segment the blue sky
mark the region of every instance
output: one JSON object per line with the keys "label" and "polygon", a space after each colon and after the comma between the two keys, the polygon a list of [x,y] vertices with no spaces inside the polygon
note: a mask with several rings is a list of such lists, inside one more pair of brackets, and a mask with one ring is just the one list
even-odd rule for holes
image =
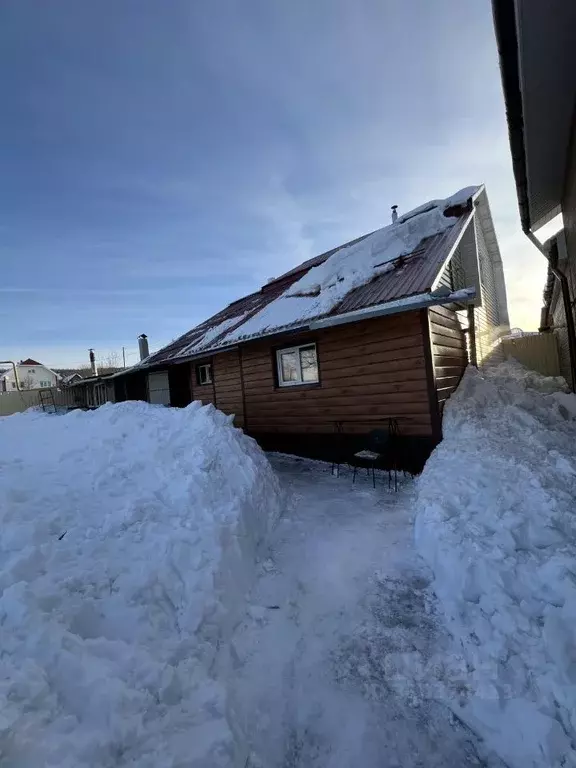
{"label": "blue sky", "polygon": [[388,223],[392,203],[401,211],[471,184],[486,182],[505,265],[512,323],[529,329],[537,327],[544,276],[543,258],[520,233],[490,5],[449,0],[169,0],[5,0],[0,6],[0,91],[4,96],[0,133],[0,357],[33,357],[53,366],[85,362],[89,346],[103,357],[126,346],[134,363],[137,335],[146,332],[154,349],[242,295],[309,256]]}

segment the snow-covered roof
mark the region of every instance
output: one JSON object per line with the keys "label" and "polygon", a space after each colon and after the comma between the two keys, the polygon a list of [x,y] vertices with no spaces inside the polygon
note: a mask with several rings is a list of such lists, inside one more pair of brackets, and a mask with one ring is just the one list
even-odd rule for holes
{"label": "snow-covered roof", "polygon": [[250,340],[300,327],[313,320],[400,299],[429,291],[471,217],[473,208],[472,202],[484,190],[483,186],[468,187],[445,199],[433,200],[399,217],[396,222],[311,259],[263,286],[259,291],[231,304],[222,311],[147,358],[135,367],[154,365],[159,363],[192,357]]}

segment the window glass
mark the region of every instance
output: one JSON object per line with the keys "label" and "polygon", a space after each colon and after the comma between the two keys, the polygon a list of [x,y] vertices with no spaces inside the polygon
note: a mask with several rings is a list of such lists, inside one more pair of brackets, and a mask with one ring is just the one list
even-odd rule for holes
{"label": "window glass", "polygon": [[299,381],[299,369],[297,351],[295,350],[289,352],[281,353],[281,377],[283,382],[295,382]]}
{"label": "window glass", "polygon": [[197,375],[199,385],[207,384],[212,382],[212,368],[211,364],[207,364],[198,366],[197,371]]}
{"label": "window glass", "polygon": [[318,368],[316,350],[315,346],[305,347],[300,349],[300,356],[302,376],[302,381],[309,382],[318,382]]}

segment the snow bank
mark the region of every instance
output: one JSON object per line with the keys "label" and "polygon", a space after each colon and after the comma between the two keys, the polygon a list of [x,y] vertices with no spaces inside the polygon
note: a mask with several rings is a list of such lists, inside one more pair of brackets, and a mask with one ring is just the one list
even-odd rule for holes
{"label": "snow bank", "polygon": [[472,694],[459,702],[449,702],[459,715],[475,728],[512,768],[576,766],[576,511],[576,396],[555,391],[566,388],[563,380],[552,380],[531,372],[514,362],[505,363],[482,375],[470,368],[459,388],[447,403],[444,421],[444,440],[432,454],[418,483],[416,544],[435,574],[435,590],[441,601],[452,633],[461,647],[471,672]]}
{"label": "snow bank", "polygon": [[215,408],[194,403],[181,411],[140,403],[125,403],[59,417],[30,412],[0,419],[0,634],[0,764],[29,768],[47,764],[68,768],[133,765],[143,768],[227,765],[232,737],[226,720],[227,641],[243,607],[243,596],[251,583],[257,551],[280,511],[281,498],[277,479],[260,449]]}
{"label": "snow bank", "polygon": [[431,201],[398,218],[395,223],[378,230],[357,243],[339,249],[321,264],[312,268],[279,297],[218,342],[226,344],[327,314],[335,308],[349,292],[370,282],[378,276],[390,270],[395,259],[414,252],[423,240],[441,233],[454,226],[458,219],[445,213],[449,208],[462,205],[479,191],[480,187],[468,187],[445,199]]}

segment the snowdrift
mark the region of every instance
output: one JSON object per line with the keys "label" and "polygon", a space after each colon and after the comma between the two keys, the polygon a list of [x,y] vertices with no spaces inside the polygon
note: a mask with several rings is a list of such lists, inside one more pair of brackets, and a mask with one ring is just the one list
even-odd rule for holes
{"label": "snowdrift", "polygon": [[416,546],[434,571],[436,592],[471,673],[470,691],[458,702],[449,702],[456,712],[484,737],[512,768],[576,766],[576,510],[576,396],[566,394],[564,380],[545,378],[509,361],[482,375],[469,368],[457,392],[448,400],[444,420],[444,440],[432,454],[418,483]]}
{"label": "snowdrift", "polygon": [[181,411],[140,403],[125,403],[57,417],[31,411],[0,420],[0,764],[29,768],[47,764],[70,768],[136,765],[140,768],[227,765],[232,741],[226,718],[227,639],[244,608],[243,597],[253,578],[258,550],[282,508],[278,480],[260,449],[215,408],[194,403]]}

